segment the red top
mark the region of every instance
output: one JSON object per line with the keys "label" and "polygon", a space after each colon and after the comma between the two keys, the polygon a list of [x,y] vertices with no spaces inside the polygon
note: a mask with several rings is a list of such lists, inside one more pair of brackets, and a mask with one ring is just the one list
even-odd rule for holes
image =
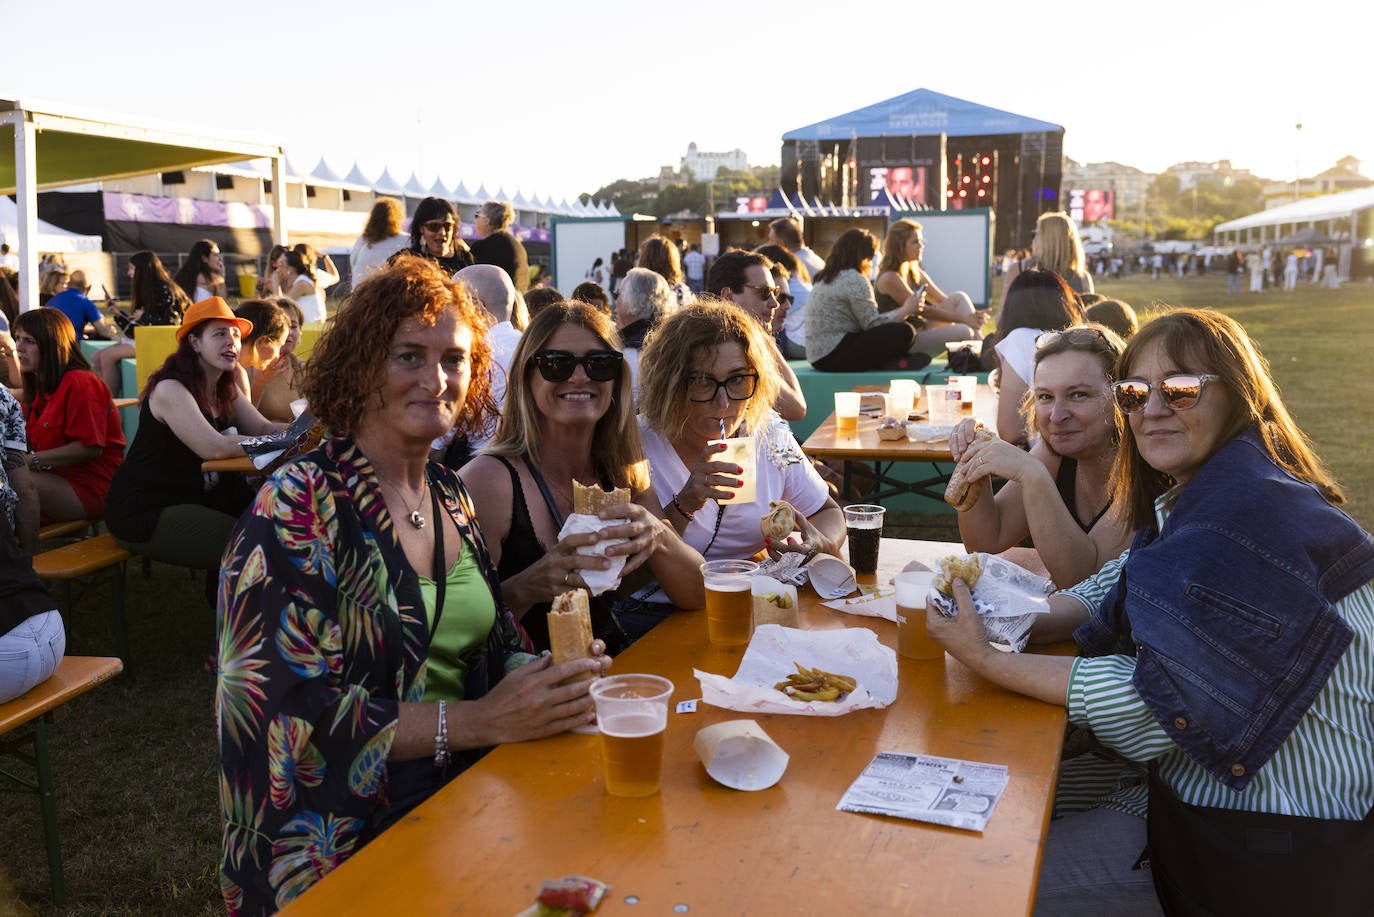
{"label": "red top", "polygon": [[71,442],[102,447],[102,453],[94,458],[78,464],[55,467],[54,471],[67,479],[86,511],[88,518],[97,519],[102,516],[105,497],[114,474],[124,457],[125,441],[119,416],[107,386],[95,373],[85,370],[71,370],[64,374],[56,391],[50,395],[38,395],[32,404],[24,407],[29,447],[36,452],[56,448]]}

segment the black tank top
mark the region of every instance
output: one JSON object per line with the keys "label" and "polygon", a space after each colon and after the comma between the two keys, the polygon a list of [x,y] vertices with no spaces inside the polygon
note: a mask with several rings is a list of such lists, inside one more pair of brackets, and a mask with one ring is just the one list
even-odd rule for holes
{"label": "black tank top", "polygon": [[1076,508],[1076,459],[1065,457],[1061,457],[1059,469],[1056,475],[1056,488],[1062,499],[1075,521],[1085,533],[1090,532],[1093,527],[1103,516],[1110,505],[1110,499],[1104,507],[1089,521],[1085,522],[1078,516]]}
{"label": "black tank top", "polygon": [[[501,559],[497,567],[498,578],[503,581],[524,571],[548,553],[548,549],[539,541],[532,522],[519,476],[513,465],[503,457],[495,456],[507,469],[511,479],[512,495],[511,522],[506,537],[501,544]],[[611,655],[618,653],[628,641],[613,613],[606,594],[591,597],[589,603],[594,635],[605,642]],[[550,649],[547,616],[552,603],[546,602],[531,606],[519,620],[532,642],[536,653]]]}
{"label": "black tank top", "polygon": [[[210,479],[201,469],[202,458],[180,440],[168,425],[155,418],[146,397],[140,409],[138,431],[124,461],[114,475],[106,500],[106,525],[114,536],[129,542],[146,542],[151,538],[162,510],[173,505],[199,504],[236,517],[248,506],[252,495],[242,474],[226,473]],[[230,417],[217,418],[204,413],[205,420],[221,433],[231,425]]]}

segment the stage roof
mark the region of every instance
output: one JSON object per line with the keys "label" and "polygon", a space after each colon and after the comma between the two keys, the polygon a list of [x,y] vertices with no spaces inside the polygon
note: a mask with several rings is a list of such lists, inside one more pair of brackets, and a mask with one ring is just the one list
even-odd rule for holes
{"label": "stage roof", "polygon": [[989,107],[924,89],[917,90],[844,114],[790,131],[783,135],[783,140],[840,140],[856,137],[902,136],[944,134],[949,137],[979,136],[1026,133],[1063,132],[1062,126]]}

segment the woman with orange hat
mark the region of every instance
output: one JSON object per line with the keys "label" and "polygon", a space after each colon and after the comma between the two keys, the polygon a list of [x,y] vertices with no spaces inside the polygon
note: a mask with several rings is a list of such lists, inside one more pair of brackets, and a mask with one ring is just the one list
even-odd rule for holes
{"label": "woman with orange hat", "polygon": [[242,339],[253,328],[251,321],[237,317],[223,300],[214,296],[187,309],[177,333],[178,348],[149,379],[142,394],[138,432],[123,464],[115,475],[106,502],[106,522],[115,539],[130,550],[169,563],[217,571],[229,532],[252,496],[241,475],[202,473],[202,461],[243,455],[242,441],[247,437],[280,430],[284,425],[267,421],[234,383]]}

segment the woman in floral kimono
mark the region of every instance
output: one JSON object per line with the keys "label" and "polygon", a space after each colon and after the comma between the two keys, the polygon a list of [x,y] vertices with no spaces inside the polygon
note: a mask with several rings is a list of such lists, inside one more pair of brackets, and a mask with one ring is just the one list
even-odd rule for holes
{"label": "woman in floral kimono", "polygon": [[230,914],[265,914],[285,905],[496,743],[546,737],[594,720],[586,681],[562,684],[568,677],[610,666],[599,640],[592,644],[592,658],[558,664],[527,653],[527,639],[501,602],[499,584],[465,490],[453,473],[428,459],[430,442],[451,428],[471,429],[489,408],[487,320],[465,290],[424,259],[403,256],[362,282],[314,351],[303,390],[313,411],[330,429],[321,446],[274,474],[230,538],[219,591],[219,683],[217,700],[223,828],[222,888]]}

